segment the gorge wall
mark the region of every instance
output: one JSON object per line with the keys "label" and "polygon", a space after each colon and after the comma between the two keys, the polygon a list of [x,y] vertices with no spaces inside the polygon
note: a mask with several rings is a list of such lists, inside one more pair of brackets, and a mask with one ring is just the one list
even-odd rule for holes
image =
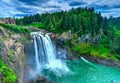
{"label": "gorge wall", "polygon": [[17,34],[13,33],[8,30],[6,30],[2,27],[0,27],[0,41],[1,39],[0,44],[0,48],[1,46],[0,53],[0,57],[3,61],[6,66],[12,69],[15,73],[17,77],[16,83],[23,83],[22,80],[24,79],[24,75],[25,71],[24,71],[26,66],[25,63],[26,65],[25,61],[24,46],[21,39],[23,35],[21,34]]}
{"label": "gorge wall", "polygon": [[[37,82],[42,83],[48,83],[48,81],[43,77],[38,75],[33,71],[35,67],[34,68],[35,64],[35,59],[34,57],[35,53],[34,48],[33,41],[30,35],[30,34],[15,33],[10,31],[11,30],[6,30],[5,28],[0,26],[0,58],[5,65],[9,68],[15,73],[16,79],[14,83],[39,83]],[[0,83],[6,83],[8,82],[3,82],[4,77],[5,77],[0,70]],[[12,83],[14,82],[10,82],[8,83]]]}

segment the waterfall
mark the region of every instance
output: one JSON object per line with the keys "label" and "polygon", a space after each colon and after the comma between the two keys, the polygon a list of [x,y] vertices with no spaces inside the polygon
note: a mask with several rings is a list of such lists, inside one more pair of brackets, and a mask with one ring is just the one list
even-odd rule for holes
{"label": "waterfall", "polygon": [[55,48],[54,48],[51,40],[49,36],[49,33],[44,34],[41,32],[32,32],[31,34],[33,38],[34,42],[35,53],[35,57],[36,63],[35,61],[36,65],[36,71],[41,71],[43,69],[48,69],[53,72],[60,75],[60,74],[64,73],[62,74],[69,72],[69,71],[68,67],[67,67],[65,62],[63,60],[59,59],[56,58],[56,53]]}

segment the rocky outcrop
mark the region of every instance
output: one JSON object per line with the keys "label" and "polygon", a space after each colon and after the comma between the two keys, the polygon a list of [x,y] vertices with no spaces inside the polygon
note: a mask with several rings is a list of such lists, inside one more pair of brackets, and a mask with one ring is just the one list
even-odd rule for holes
{"label": "rocky outcrop", "polygon": [[70,30],[66,32],[64,32],[57,37],[60,39],[67,40],[71,39],[71,30]]}
{"label": "rocky outcrop", "polygon": [[[15,73],[17,77],[17,79],[16,83],[49,83],[45,78],[40,76],[41,75],[36,75],[34,71],[35,65],[35,61],[34,54],[35,56],[33,41],[31,39],[30,34],[19,34],[13,33],[8,30],[7,30],[2,27],[0,27],[0,57],[6,65],[8,67],[12,69]],[[2,75],[0,72],[0,79],[2,79]],[[0,83],[2,83],[2,80],[0,80]],[[33,75],[35,74],[36,76]]]}
{"label": "rocky outcrop", "polygon": [[11,68],[15,72],[18,79],[17,78],[17,83],[24,83],[21,81],[25,78],[23,78],[24,73],[25,63],[24,56],[25,58],[24,51],[24,46],[19,40],[21,36],[20,34],[12,34],[8,31],[1,27],[0,28],[1,33],[0,37],[1,35],[1,40],[2,42],[0,44],[1,46],[1,50],[0,51],[2,60],[6,63],[7,66]]}
{"label": "rocky outcrop", "polygon": [[99,42],[100,39],[103,33],[103,29],[100,29],[100,32],[97,34],[93,36],[92,33],[88,33],[84,34],[79,37],[79,42],[88,42],[95,43]]}
{"label": "rocky outcrop", "polygon": [[84,43],[89,42],[94,43],[98,42],[101,37],[102,34],[97,34],[93,37],[91,33],[89,33],[87,34],[81,35],[80,39],[79,37],[79,42],[86,42]]}
{"label": "rocky outcrop", "polygon": [[3,24],[16,24],[14,19],[10,18],[0,18],[0,23]]}

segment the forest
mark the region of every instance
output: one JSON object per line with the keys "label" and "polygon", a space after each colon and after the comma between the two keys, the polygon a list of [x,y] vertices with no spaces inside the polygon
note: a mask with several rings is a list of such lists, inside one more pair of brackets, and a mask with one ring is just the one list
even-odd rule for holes
{"label": "forest", "polygon": [[[16,24],[21,26],[25,25],[26,26],[32,26],[41,29],[45,29],[51,32],[56,33],[61,33],[66,31],[71,30],[72,34],[76,35],[78,37],[74,37],[70,40],[64,43],[70,47],[73,47],[70,49],[76,52],[80,55],[86,54],[84,55],[90,55],[96,57],[101,57],[107,59],[112,59],[118,61],[120,60],[120,41],[120,35],[119,24],[115,25],[115,21],[112,20],[118,20],[118,18],[108,18],[101,16],[101,12],[95,13],[93,6],[92,8],[86,8],[88,7],[82,8],[78,7],[80,8],[74,9],[72,9],[68,11],[64,11],[52,13],[36,14],[29,16],[25,16],[25,17],[20,19],[16,19]],[[91,34],[92,38],[94,38],[100,35],[100,38],[97,38],[99,39],[93,42],[93,40],[85,42],[77,42],[77,45],[74,45],[76,39],[74,38],[78,38],[86,34]],[[88,48],[90,49],[87,49]],[[88,50],[85,50],[86,49]]]}

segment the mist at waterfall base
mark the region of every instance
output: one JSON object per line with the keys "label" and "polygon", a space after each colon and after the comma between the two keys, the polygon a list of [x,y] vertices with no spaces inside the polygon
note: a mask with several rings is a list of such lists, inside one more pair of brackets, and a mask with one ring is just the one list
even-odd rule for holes
{"label": "mist at waterfall base", "polygon": [[56,54],[57,55],[61,56],[64,55],[64,50],[63,52],[61,51],[57,52],[55,49],[55,45],[54,47],[49,36],[49,34],[44,34],[44,36],[42,32],[36,32],[31,34],[34,40],[35,56],[35,60],[34,64],[36,64],[34,71],[32,72],[33,76],[37,75],[38,74],[43,76],[48,79],[46,80],[53,81],[55,83],[120,83],[120,69],[108,67],[96,64],[94,64],[88,61],[82,57],[78,60],[71,61],[67,60],[63,60],[59,58],[56,58]]}

